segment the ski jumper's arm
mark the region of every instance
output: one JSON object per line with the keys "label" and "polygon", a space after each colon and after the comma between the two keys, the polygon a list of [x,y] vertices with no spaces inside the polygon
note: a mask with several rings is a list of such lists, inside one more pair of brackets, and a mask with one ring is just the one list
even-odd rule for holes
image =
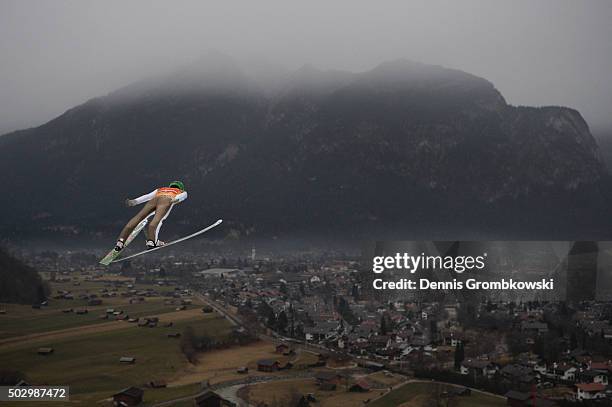
{"label": "ski jumper's arm", "polygon": [[178,203],[183,201],[188,198],[188,193],[185,191],[183,191],[174,198],[172,202],[174,205],[174,203]]}
{"label": "ski jumper's arm", "polygon": [[156,193],[157,193],[157,189],[147,194],[141,196],[129,201],[134,205],[138,205],[148,201],[155,197]]}

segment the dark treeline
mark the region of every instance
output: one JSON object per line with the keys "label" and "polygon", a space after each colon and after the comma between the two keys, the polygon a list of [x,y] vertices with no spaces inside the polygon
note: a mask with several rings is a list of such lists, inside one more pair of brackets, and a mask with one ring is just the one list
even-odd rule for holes
{"label": "dark treeline", "polygon": [[45,299],[49,292],[48,286],[41,278],[37,271],[11,255],[0,247],[0,302],[27,304],[39,303]]}
{"label": "dark treeline", "polygon": [[27,381],[27,376],[23,373],[19,371],[11,369],[0,368],[0,386],[11,386],[15,385],[21,381]]}
{"label": "dark treeline", "polygon": [[226,348],[233,346],[242,346],[253,342],[258,339],[246,332],[232,331],[229,335],[219,338],[205,331],[198,332],[191,326],[186,326],[182,333],[180,347],[182,352],[190,363],[197,363],[197,354],[201,352],[211,351],[210,350]]}

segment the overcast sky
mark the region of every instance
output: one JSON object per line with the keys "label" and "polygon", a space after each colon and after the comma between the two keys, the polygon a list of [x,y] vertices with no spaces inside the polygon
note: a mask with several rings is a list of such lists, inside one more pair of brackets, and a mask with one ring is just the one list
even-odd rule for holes
{"label": "overcast sky", "polygon": [[238,58],[261,57],[294,69],[306,63],[319,67],[360,71],[369,69],[383,61],[404,58],[456,68],[481,76],[493,82],[511,104],[538,105],[562,105],[578,108],[592,127],[612,126],[612,0],[515,0],[323,1],[176,1],[84,1],[59,1],[0,0],[0,132],[42,124],[70,107],[144,77],[164,72],[195,59],[213,49]]}

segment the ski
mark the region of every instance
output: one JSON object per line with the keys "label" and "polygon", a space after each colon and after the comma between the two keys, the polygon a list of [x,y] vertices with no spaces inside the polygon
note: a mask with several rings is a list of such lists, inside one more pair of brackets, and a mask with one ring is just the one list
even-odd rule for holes
{"label": "ski", "polygon": [[184,241],[204,233],[214,228],[223,222],[221,218],[214,223],[203,229],[196,232],[192,234],[178,239],[167,243],[165,245],[146,250],[121,258],[113,260],[110,262],[115,263],[130,259],[138,256],[156,251],[173,245]]}
{"label": "ski", "polygon": [[[148,222],[151,217],[156,213],[152,211],[152,213],[140,222],[128,237],[124,243],[124,250],[144,228]],[[120,255],[123,250],[118,252],[113,249],[99,262],[103,265],[108,265],[116,259]]]}

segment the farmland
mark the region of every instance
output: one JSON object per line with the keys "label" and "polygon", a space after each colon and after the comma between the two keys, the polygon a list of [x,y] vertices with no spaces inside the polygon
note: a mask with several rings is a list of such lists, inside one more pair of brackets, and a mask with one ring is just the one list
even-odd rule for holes
{"label": "farmland", "polygon": [[[0,316],[0,358],[3,367],[25,374],[28,382],[38,385],[70,385],[71,401],[91,405],[107,399],[117,391],[132,385],[146,388],[144,399],[145,404],[192,395],[199,391],[200,385],[196,380],[173,384],[164,388],[154,389],[146,387],[151,380],[169,381],[187,372],[188,363],[180,348],[181,339],[167,336],[182,332],[187,326],[214,339],[225,339],[232,331],[230,323],[216,313],[202,314],[198,302],[186,293],[175,294],[175,287],[161,287],[144,284],[135,284],[130,280],[109,284],[107,277],[102,281],[89,281],[73,273],[68,282],[51,283],[52,295],[68,291],[74,299],[54,298],[38,309],[28,305],[0,304],[0,309],[4,311]],[[147,327],[121,320],[110,309],[134,320],[145,316],[158,318],[157,326]],[[88,298],[100,298],[101,293],[112,292],[117,294],[104,296],[100,305],[88,305]],[[40,347],[50,347],[54,351],[47,355],[37,354]],[[119,359],[125,356],[135,358],[135,364],[120,363]],[[75,309],[87,309],[88,313],[78,314]]]}
{"label": "farmland", "polygon": [[[374,407],[425,407],[431,405],[432,400],[444,400],[444,394],[453,386],[428,382],[410,382],[400,385],[406,379],[402,376],[379,372],[360,377],[372,386],[368,392],[348,392],[346,383],[340,383],[335,390],[322,390],[312,378],[273,381],[249,386],[244,388],[240,391],[241,396],[253,403],[266,403],[270,405],[281,404],[290,400],[296,395],[311,394],[316,401],[310,405],[324,407],[331,407],[340,405],[349,406],[359,406],[365,404]],[[452,406],[460,407],[485,407],[506,406],[505,399],[474,391],[468,395],[454,397]],[[388,390],[392,385],[394,390]],[[348,381],[349,387],[352,381]]]}
{"label": "farmland", "polygon": [[[128,294],[127,283],[132,281],[125,280],[124,286],[119,286],[114,297],[100,298],[102,304],[88,307],[88,301],[79,297],[99,295],[102,290],[109,290],[109,276],[99,281],[90,281],[74,276],[69,282],[50,282],[52,293],[69,292],[75,299],[52,299],[47,306],[35,309],[28,305],[8,304],[0,304],[0,308],[7,313],[0,316],[0,344],[5,339],[42,332],[54,331],[63,329],[108,322],[100,317],[108,308],[119,309],[133,318],[159,314],[174,311],[178,305],[172,304],[167,304],[168,297],[161,297],[172,291],[171,287],[161,287],[145,284],[141,284],[135,287],[139,290],[154,290],[155,296],[145,297],[143,301],[133,302]],[[70,309],[75,310],[80,308],[88,310],[87,314],[77,315],[73,312],[61,312]],[[184,308],[195,308],[191,304]]]}
{"label": "farmland", "polygon": [[[393,407],[397,406],[410,407],[424,407],[430,405],[431,401],[443,398],[443,393],[453,387],[452,385],[424,382],[412,382],[399,387],[371,403],[370,407]],[[456,404],[452,405],[459,407],[498,407],[506,406],[506,399],[502,397],[490,395],[474,391],[469,395],[453,397]]]}
{"label": "farmland", "polygon": [[[23,345],[0,350],[0,358],[6,366],[25,373],[31,382],[39,384],[70,384],[73,400],[95,401],[108,397],[114,392],[131,385],[142,385],[152,380],[166,379],[183,370],[187,363],[179,347],[179,339],[166,337],[169,332],[179,332],[189,324],[196,330],[205,330],[208,334],[220,337],[229,334],[230,326],[226,321],[214,314],[176,322],[172,328],[139,328],[131,324],[128,328],[90,334],[72,336],[50,342]],[[53,347],[53,354],[45,356],[37,355],[37,348],[42,345]],[[136,358],[135,364],[121,364],[118,359],[123,356],[128,356]]]}
{"label": "farmland", "polygon": [[87,325],[107,323],[109,321],[99,318],[108,307],[119,308],[132,318],[137,318],[152,315],[156,315],[174,311],[176,307],[175,305],[164,305],[164,299],[156,298],[143,303],[129,304],[126,299],[107,302],[100,306],[86,307],[89,313],[82,315],[77,315],[73,312],[67,313],[62,313],[60,308],[55,307],[46,309],[33,309],[29,306],[10,304],[3,304],[2,308],[6,310],[8,314],[1,317],[2,324],[0,328],[0,344],[5,339],[31,334],[84,326]]}
{"label": "farmland", "polygon": [[386,392],[388,385],[395,385],[405,380],[404,376],[396,375],[385,376],[381,373],[359,376],[372,386],[371,390],[367,392],[349,392],[347,389],[347,384],[350,386],[355,380],[350,378],[347,383],[340,383],[335,390],[323,390],[316,384],[315,379],[311,378],[290,380],[282,380],[249,386],[245,388],[241,391],[241,395],[253,403],[263,402],[272,405],[285,402],[290,399],[296,394],[312,394],[316,401],[313,405],[324,407],[331,407],[340,405],[349,406],[362,406],[364,401],[371,400],[382,395]]}
{"label": "farmland", "polygon": [[227,380],[237,379],[246,376],[237,373],[238,367],[245,366],[249,367],[249,371],[248,375],[259,374],[256,370],[255,361],[258,359],[275,357],[273,344],[261,341],[243,347],[218,350],[214,352],[203,353],[198,358],[198,364],[193,364],[185,365],[183,370],[178,372],[170,383],[174,385],[180,385],[198,382],[208,381],[212,384]]}

